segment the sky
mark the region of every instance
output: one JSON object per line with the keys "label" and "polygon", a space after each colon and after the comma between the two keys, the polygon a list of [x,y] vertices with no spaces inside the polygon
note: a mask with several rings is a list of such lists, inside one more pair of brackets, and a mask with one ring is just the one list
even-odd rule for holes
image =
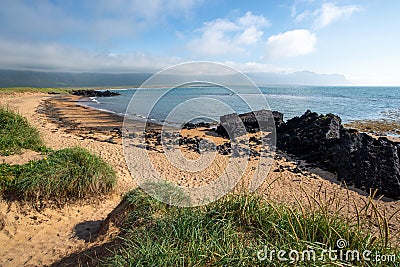
{"label": "sky", "polygon": [[343,74],[351,83],[359,85],[400,85],[400,0],[358,0],[327,1],[315,0],[252,1],[212,0],[113,0],[0,0],[0,68],[5,69],[77,72],[105,72],[109,73],[154,72],[175,64],[190,61],[210,61],[223,63],[245,72],[264,72],[287,73],[306,70],[326,74]]}

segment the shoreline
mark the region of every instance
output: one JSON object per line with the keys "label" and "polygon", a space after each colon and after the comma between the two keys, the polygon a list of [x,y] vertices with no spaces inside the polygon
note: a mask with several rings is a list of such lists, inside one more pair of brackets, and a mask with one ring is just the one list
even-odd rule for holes
{"label": "shoreline", "polygon": [[[374,137],[387,137],[393,141],[400,141],[400,121],[396,120],[392,118],[386,118],[380,115],[376,115],[374,118],[370,116],[363,119],[348,118],[345,120],[342,119],[342,125],[346,128],[350,128],[358,130],[359,132],[366,133]],[[122,112],[117,112],[110,109],[102,108],[89,104],[93,102],[93,101],[83,99],[82,105],[87,107],[122,116],[126,115]],[[139,114],[140,115],[135,115],[134,120],[145,121],[149,119]],[[291,119],[296,116],[301,116],[306,110],[292,117],[285,117],[284,121]],[[139,88],[114,89],[110,88],[105,90],[122,90],[137,89]],[[162,125],[166,122],[154,120],[154,123]],[[180,123],[172,122],[167,122],[173,127],[176,123],[177,126]],[[99,98],[94,97],[95,101]],[[101,102],[97,102],[97,103],[101,105]]]}
{"label": "shoreline", "polygon": [[386,136],[393,139],[393,140],[400,141],[400,122],[394,120],[384,119],[366,119],[364,120],[355,120],[344,124],[344,126],[356,129],[360,131],[368,134],[375,137]]}
{"label": "shoreline", "polygon": [[[6,225],[0,232],[0,243],[5,244],[0,256],[0,265],[11,266],[27,264],[36,265],[48,265],[57,262],[63,258],[111,240],[117,230],[112,228],[102,241],[86,242],[81,236],[90,235],[119,203],[123,194],[128,191],[136,188],[136,183],[126,166],[120,138],[114,128],[122,123],[121,118],[107,112],[83,107],[77,104],[75,99],[69,99],[64,96],[52,96],[44,94],[18,94],[0,99],[1,104],[7,103],[12,107],[17,108],[43,135],[47,145],[56,149],[72,146],[82,146],[97,154],[112,165],[117,171],[118,180],[117,191],[99,203],[85,203],[73,204],[60,209],[47,208],[40,212],[29,209],[18,203],[0,202],[0,217],[5,217]],[[368,199],[368,193],[342,185],[332,174],[314,167],[296,158],[278,152],[264,183],[258,191],[272,201],[296,205],[297,201],[307,206],[307,198],[311,196],[328,202],[333,195],[344,205],[342,216],[354,219],[356,212],[353,203],[361,208]],[[205,174],[179,171],[170,164],[163,153],[155,149],[148,151],[154,165],[174,182],[183,186],[200,186],[208,183],[213,179],[211,169]],[[383,199],[376,202],[377,207],[389,216],[395,213],[400,207],[400,200]],[[396,214],[389,225],[394,245],[400,246],[400,215]],[[189,138],[214,138],[200,129],[182,131],[182,136]],[[257,167],[257,159],[249,160],[243,179],[248,181]],[[189,158],[196,159],[198,155],[189,149],[187,145],[182,145],[182,153]],[[216,160],[222,164],[228,157],[223,155],[217,155]],[[214,142],[226,142],[215,137]],[[145,169],[141,169],[143,175],[149,174]],[[143,159],[139,157],[137,161],[139,166]],[[152,142],[149,146],[157,148]]]}

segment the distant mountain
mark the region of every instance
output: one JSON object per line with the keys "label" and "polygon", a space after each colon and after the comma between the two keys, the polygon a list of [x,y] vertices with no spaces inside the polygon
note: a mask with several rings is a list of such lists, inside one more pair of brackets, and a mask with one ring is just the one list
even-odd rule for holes
{"label": "distant mountain", "polygon": [[153,74],[147,73],[114,74],[92,73],[78,73],[56,72],[23,71],[9,70],[0,70],[0,87],[56,87],[82,87],[105,86],[131,86],[133,87],[138,86]]}
{"label": "distant mountain", "polygon": [[334,74],[318,74],[313,72],[307,71],[300,71],[286,74],[280,73],[268,73],[264,72],[254,73],[246,73],[256,84],[260,85],[321,85],[332,86],[349,85],[351,84],[344,75]]}
{"label": "distant mountain", "polygon": [[[133,73],[115,74],[93,73],[79,73],[57,72],[24,71],[10,70],[0,70],[0,87],[22,87],[26,86],[33,87],[94,87],[98,86],[133,87],[139,86],[153,74],[150,73]],[[333,74],[319,74],[307,71],[301,71],[287,74],[262,72],[254,73],[246,73],[256,84],[260,85],[349,85],[350,83],[343,75]],[[230,85],[244,81],[239,75],[228,75],[224,76],[214,75],[201,77],[201,80],[206,80],[210,77],[210,81],[220,81]],[[187,80],[177,76],[169,76],[160,77],[160,82],[179,83],[180,80]],[[197,80],[200,77],[192,77]]]}

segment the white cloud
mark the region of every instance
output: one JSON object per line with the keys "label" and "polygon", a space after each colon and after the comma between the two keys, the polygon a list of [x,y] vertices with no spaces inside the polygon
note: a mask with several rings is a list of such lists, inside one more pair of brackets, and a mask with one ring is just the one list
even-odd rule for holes
{"label": "white cloud", "polygon": [[239,44],[250,45],[258,42],[261,38],[263,34],[263,32],[258,30],[256,27],[252,26],[253,27],[248,28],[241,33],[236,39],[236,43]]}
{"label": "white cloud", "polygon": [[321,8],[314,13],[314,14],[316,18],[314,23],[316,28],[322,28],[342,18],[344,18],[348,17],[355,12],[360,10],[361,9],[357,6],[353,5],[341,6],[337,6],[331,3],[324,3]]}
{"label": "white cloud", "polygon": [[[93,72],[116,73],[149,72],[155,72],[176,64],[182,63],[184,59],[175,57],[160,57],[139,52],[135,52],[120,54],[105,52],[96,52],[80,49],[74,47],[55,44],[27,43],[23,43],[15,41],[5,40],[0,38],[0,69],[12,69],[27,70],[73,72]],[[292,69],[279,67],[274,65],[255,62],[247,62],[225,61],[220,63],[222,63],[244,72],[263,72],[286,73],[292,71]]]}
{"label": "white cloud", "polygon": [[314,51],[316,42],[316,35],[305,29],[298,29],[296,30],[288,31],[277,35],[269,36],[266,47],[267,49],[265,59],[276,59],[294,57],[302,55],[308,54]]}
{"label": "white cloud", "polygon": [[263,35],[262,27],[263,28],[270,25],[269,21],[262,15],[254,15],[249,11],[245,15],[234,20],[224,19],[219,18],[209,22],[206,22],[202,28],[196,30],[195,32],[201,32],[201,36],[191,40],[188,45],[189,49],[197,54],[206,55],[216,55],[233,53],[238,52],[243,52],[247,46],[253,45],[259,42]]}
{"label": "white cloud", "polygon": [[20,38],[24,40],[35,40],[60,38],[65,39],[75,38],[87,43],[109,42],[116,38],[131,39],[135,37],[144,30],[161,25],[170,17],[177,18],[185,17],[190,15],[194,8],[200,0],[150,0],[146,1],[138,0],[132,0],[128,1],[122,0],[108,1],[110,0],[86,1],[80,1],[78,9],[71,1],[42,1],[15,0],[7,2],[0,10],[0,22],[2,26],[0,29],[0,36],[11,38]]}
{"label": "white cloud", "polygon": [[243,27],[260,27],[269,26],[270,24],[270,23],[264,16],[260,15],[261,16],[255,15],[253,15],[249,10],[244,16],[239,18],[237,21],[238,24]]}
{"label": "white cloud", "polygon": [[304,20],[311,15],[312,15],[312,12],[308,10],[305,11],[299,14],[295,17],[295,22],[300,22]]}
{"label": "white cloud", "polygon": [[320,29],[325,27],[341,19],[346,18],[352,15],[353,13],[361,10],[361,8],[355,5],[338,6],[332,3],[325,3],[319,8],[314,11],[306,10],[295,17],[295,22],[299,22],[303,21],[308,18],[312,18],[314,20],[313,24],[315,29]]}
{"label": "white cloud", "polygon": [[95,52],[64,45],[22,42],[0,39],[0,68],[5,69],[19,69],[32,70],[55,71],[78,72],[105,72],[109,73],[138,72],[153,72],[178,63],[182,61],[181,59],[172,57],[159,57],[139,52],[134,52],[122,54],[118,54],[107,52]]}

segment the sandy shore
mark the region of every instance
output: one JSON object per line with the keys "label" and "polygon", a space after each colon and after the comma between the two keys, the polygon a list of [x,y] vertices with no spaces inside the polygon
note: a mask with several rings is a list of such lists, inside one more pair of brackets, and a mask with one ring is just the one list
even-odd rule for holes
{"label": "sandy shore", "polygon": [[[100,220],[104,219],[120,201],[122,193],[134,188],[135,184],[126,167],[121,145],[99,141],[95,139],[85,138],[71,132],[67,128],[63,129],[45,114],[38,112],[39,105],[43,105],[50,95],[42,94],[26,94],[1,95],[1,104],[15,108],[34,125],[38,128],[47,146],[57,149],[76,146],[84,147],[100,156],[114,167],[117,173],[118,185],[115,193],[105,199],[96,202],[92,200],[88,203],[82,203],[74,205],[69,205],[61,209],[46,208],[39,212],[28,207],[14,202],[8,203],[3,200],[0,204],[0,217],[4,219],[5,225],[0,232],[0,242],[2,246],[0,253],[0,266],[16,266],[29,265],[33,266],[44,265],[49,265],[74,252],[84,249],[93,244],[85,243],[91,233],[99,226]],[[14,163],[22,163],[29,160],[30,155],[24,154],[19,157],[14,157]],[[76,106],[67,101],[66,105]],[[9,158],[2,161],[11,162]],[[101,132],[97,136],[100,138]]]}
{"label": "sandy shore", "polygon": [[[38,211],[14,202],[8,203],[3,200],[0,204],[0,219],[5,222],[3,228],[0,223],[0,242],[2,246],[0,253],[0,266],[36,265],[50,265],[73,253],[86,250],[93,246],[98,246],[107,241],[110,237],[94,242],[87,242],[100,224],[120,201],[123,193],[135,188],[136,184],[126,165],[119,132],[115,129],[121,126],[122,120],[118,116],[76,105],[77,98],[69,96],[51,96],[44,94],[20,94],[2,95],[0,103],[15,108],[39,129],[47,146],[57,149],[74,146],[82,146],[100,156],[115,168],[118,178],[118,184],[115,192],[101,201],[90,201],[58,208],[48,208]],[[340,208],[340,212],[344,217],[355,218],[355,205],[361,210],[369,200],[367,194],[358,190],[348,189],[336,181],[334,175],[311,167],[297,159],[291,159],[283,154],[278,154],[272,164],[271,169],[259,190],[267,197],[275,201],[293,204],[300,202],[305,207],[315,207],[314,199],[327,203],[329,209],[335,210]],[[146,153],[138,153],[136,169],[142,176],[151,175],[150,171],[142,163],[148,154],[154,167],[171,181],[182,186],[196,187],[207,184],[220,175],[218,168],[225,166],[230,156],[216,155],[212,164],[204,170],[196,172],[182,170],[171,164],[163,152],[154,149]],[[400,209],[400,201],[385,199],[374,202],[388,217]],[[389,223],[393,244],[399,245],[400,237],[400,214],[395,214]],[[182,130],[181,135],[187,137],[197,136],[209,139],[218,144],[225,142],[222,138],[209,135],[203,130]],[[41,156],[29,151],[21,156],[1,158],[3,162],[15,163],[19,164]],[[249,181],[259,169],[259,160],[251,159],[244,170],[244,181]],[[189,159],[197,159],[199,155],[183,147],[182,154]]]}

